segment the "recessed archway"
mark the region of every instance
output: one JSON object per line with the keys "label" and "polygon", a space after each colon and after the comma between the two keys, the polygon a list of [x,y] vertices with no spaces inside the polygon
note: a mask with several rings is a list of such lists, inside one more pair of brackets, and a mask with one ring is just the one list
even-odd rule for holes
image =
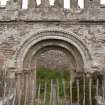
{"label": "recessed archway", "polygon": [[[23,73],[24,75],[24,80],[22,84],[28,87],[24,88],[30,93],[26,93],[32,95],[31,97],[32,99],[34,94],[36,95],[37,80],[36,79],[36,65],[37,57],[44,53],[45,52],[53,49],[54,51],[57,50],[58,50],[64,53],[68,57],[68,61],[72,62],[72,66],[70,66],[70,71],[72,67],[72,71],[73,70],[77,72],[85,72],[86,68],[86,67],[91,68],[91,66],[90,62],[92,62],[92,59],[88,49],[81,39],[75,34],[71,32],[67,32],[63,30],[59,29],[53,29],[55,28],[51,29],[47,29],[41,30],[33,34],[27,35],[25,35],[29,37],[26,37],[21,45],[19,50],[17,51],[16,60],[16,66],[18,71]],[[21,88],[17,87],[17,90],[20,91],[20,89]],[[20,78],[20,74],[18,78],[19,80]],[[24,71],[24,69],[27,70],[29,71]],[[19,82],[18,84],[20,84]],[[24,91],[23,93],[25,93]],[[23,96],[25,96],[24,94]],[[30,96],[27,98],[29,98]],[[18,96],[19,98],[19,95]]]}
{"label": "recessed archway", "polygon": [[[81,39],[78,36],[71,32],[67,32],[63,30],[57,29],[45,29],[40,31],[35,33],[36,34],[31,35],[25,39],[23,43],[22,44],[22,45],[17,53],[16,60],[16,66],[18,70],[23,70],[25,68],[29,68],[30,70],[32,69],[31,65],[33,56],[35,59],[35,55],[42,49],[46,47],[50,47],[53,46],[51,47],[63,48],[63,50],[68,52],[74,57],[76,64],[76,71],[86,70],[85,69],[85,67],[87,67],[91,68],[91,66],[90,61],[92,64],[92,59],[88,49]],[[90,65],[88,65],[89,63]]]}
{"label": "recessed archway", "polygon": [[[32,46],[28,52],[27,53],[24,60],[23,64],[23,68],[27,68],[34,69],[36,65],[35,66],[35,61],[40,53],[44,53],[46,51],[51,49],[55,50],[57,49],[65,53],[68,57],[69,59],[69,57],[71,58],[72,56],[72,61],[70,59],[70,62],[75,62],[74,63],[74,70],[77,72],[83,72],[83,67],[84,63],[83,65],[83,60],[80,54],[77,49],[70,44],[62,40],[56,39],[47,39],[45,40],[39,41],[39,42]],[[73,70],[73,67],[72,68]]]}

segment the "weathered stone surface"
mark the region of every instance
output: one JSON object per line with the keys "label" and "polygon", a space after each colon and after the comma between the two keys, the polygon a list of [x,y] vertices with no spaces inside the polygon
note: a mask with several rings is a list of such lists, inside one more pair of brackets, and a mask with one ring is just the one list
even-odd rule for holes
{"label": "weathered stone surface", "polygon": [[55,0],[54,4],[57,9],[57,7],[60,8],[64,8],[64,0]]}
{"label": "weathered stone surface", "polygon": [[40,7],[41,7],[45,8],[50,6],[49,0],[41,0],[41,4]]}
{"label": "weathered stone surface", "polygon": [[9,0],[11,1],[7,1],[6,8],[8,10],[15,10],[19,8],[18,2],[14,2],[13,0]]}
{"label": "weathered stone surface", "polygon": [[75,9],[79,8],[78,7],[78,0],[70,0],[70,8]]}
{"label": "weathered stone surface", "polygon": [[69,21],[77,23],[75,22],[79,21],[77,22],[84,21],[103,21],[105,20],[104,16],[105,18],[105,8],[95,7],[94,8],[82,9],[83,10],[79,9],[74,11],[70,10],[65,10],[61,8],[60,9],[54,8],[39,8],[23,10],[7,10],[1,9],[0,12],[0,21],[20,21],[18,20],[22,21],[20,20],[25,21]]}
{"label": "weathered stone surface", "polygon": [[22,8],[22,0],[17,0],[19,10],[20,9]]}
{"label": "weathered stone surface", "polygon": [[99,7],[100,5],[100,0],[85,0],[84,3],[84,7],[86,8],[90,8]]}
{"label": "weathered stone surface", "polygon": [[36,0],[28,0],[28,8],[33,8],[37,7],[37,3]]}
{"label": "weathered stone surface", "polygon": [[[87,23],[83,24],[79,24],[77,25],[73,24],[66,22],[68,23],[64,23],[54,22],[55,23],[50,22],[44,23],[46,22],[38,23],[31,23],[25,24],[24,22],[22,23],[13,23],[13,21],[11,25],[11,23],[7,24],[1,24],[0,27],[0,52],[3,53],[3,54],[7,60],[7,61],[11,62],[13,65],[10,66],[16,66],[12,63],[14,62],[15,62],[15,56],[18,49],[20,48],[23,41],[24,40],[26,40],[34,34],[35,30],[37,31],[45,29],[48,27],[52,29],[56,26],[57,29],[63,29],[63,30],[75,33],[76,35],[80,37],[81,41],[82,39],[85,44],[89,47],[88,48],[93,59],[94,65],[98,67],[97,70],[103,69],[105,60],[105,46],[104,41],[105,37],[104,32],[105,34],[105,25],[98,25],[95,23],[89,23],[87,26]],[[58,26],[55,25],[59,24],[58,25]]]}
{"label": "weathered stone surface", "polygon": [[[8,78],[12,78],[12,79],[16,77],[17,82],[17,92],[18,94],[17,99],[19,100],[20,95],[22,90],[27,84],[24,81],[23,77],[28,81],[28,85],[29,97],[32,98],[32,91],[30,91],[32,87],[34,87],[33,91],[35,94],[35,87],[36,81],[35,70],[37,65],[36,65],[38,60],[37,59],[39,56],[39,64],[49,67],[54,68],[65,66],[71,70],[75,72],[87,72],[92,73],[96,71],[105,71],[105,8],[101,8],[98,4],[100,2],[93,1],[93,2],[92,6],[87,7],[83,9],[78,9],[80,8],[75,9],[65,10],[64,8],[50,7],[49,2],[47,1],[42,1],[42,5],[37,8],[32,8],[24,10],[19,7],[18,9],[7,8],[5,9],[0,9],[0,68],[1,68],[5,67],[7,71],[8,69],[9,74]],[[54,52],[50,53],[46,51],[51,51],[52,50],[49,48],[53,48]],[[58,53],[55,53],[56,49],[57,49],[62,52]],[[34,70],[33,74],[26,75],[33,70]],[[53,65],[49,66],[49,64],[50,63]],[[20,7],[20,1],[18,1]],[[14,75],[16,72],[16,76]]]}

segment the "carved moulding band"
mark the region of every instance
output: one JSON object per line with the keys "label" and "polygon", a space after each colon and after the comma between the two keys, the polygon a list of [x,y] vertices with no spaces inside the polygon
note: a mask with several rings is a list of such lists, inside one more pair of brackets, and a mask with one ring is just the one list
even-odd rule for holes
{"label": "carved moulding band", "polygon": [[82,57],[84,65],[84,68],[85,70],[91,68],[92,62],[92,58],[88,48],[85,43],[81,40],[79,36],[75,34],[70,31],[66,31],[62,29],[54,28],[47,28],[49,29],[45,29],[37,30],[37,32],[29,32],[31,33],[30,35],[28,34],[25,36],[29,36],[24,39],[23,40],[20,47],[17,52],[16,57],[16,66],[18,70],[23,70],[23,62],[27,53],[32,46],[43,40],[54,39],[58,40],[62,40],[73,45],[78,50]]}

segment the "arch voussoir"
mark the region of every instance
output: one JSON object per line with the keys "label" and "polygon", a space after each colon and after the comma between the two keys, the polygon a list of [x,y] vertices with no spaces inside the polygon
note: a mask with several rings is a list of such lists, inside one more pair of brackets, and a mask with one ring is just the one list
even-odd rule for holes
{"label": "arch voussoir", "polygon": [[[24,66],[24,63],[23,63],[28,52],[29,51],[30,51],[32,47],[38,45],[38,43],[41,44],[39,43],[43,41],[46,42],[42,45],[45,45],[47,43],[48,45],[47,41],[49,40],[58,41],[62,41],[62,45],[64,44],[65,47],[64,48],[68,51],[70,52],[70,48],[68,47],[70,45],[72,45],[73,48],[71,49],[75,49],[80,54],[81,58],[82,61],[83,59],[83,68],[87,67],[87,64],[89,64],[88,62],[91,62],[92,64],[92,60],[91,55],[88,48],[80,38],[75,34],[71,32],[63,31],[65,30],[53,29],[44,29],[46,30],[42,30],[35,33],[27,39],[24,42],[20,48],[17,54],[16,59],[16,63],[17,69],[22,70],[23,70]],[[35,48],[34,53],[38,51],[39,49],[40,48]],[[56,43],[56,46],[60,46],[59,43]],[[52,41],[52,46],[54,46],[54,44]],[[91,64],[90,63],[90,68],[91,68]],[[63,43],[64,41],[65,43],[65,44]],[[43,48],[43,47],[44,46],[40,47]],[[67,47],[67,43],[68,45]]]}

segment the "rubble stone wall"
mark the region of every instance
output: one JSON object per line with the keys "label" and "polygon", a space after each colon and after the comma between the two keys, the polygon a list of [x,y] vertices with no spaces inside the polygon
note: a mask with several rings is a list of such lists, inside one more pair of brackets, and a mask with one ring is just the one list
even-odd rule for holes
{"label": "rubble stone wall", "polygon": [[34,34],[34,32],[38,31],[42,29],[52,28],[52,29],[56,27],[56,28],[61,29],[67,31],[69,31],[76,34],[85,44],[89,50],[90,52],[95,65],[101,65],[97,67],[102,67],[104,66],[105,58],[105,26],[104,24],[100,25],[102,24],[97,25],[96,23],[92,24],[94,23],[86,24],[88,23],[80,24],[72,24],[69,22],[61,22],[63,23],[57,22],[50,22],[30,23],[13,22],[9,23],[4,23],[0,24],[0,54],[4,56],[5,60],[9,66],[12,66],[12,63],[15,63],[14,60],[17,51],[20,47],[22,42],[30,36]]}

